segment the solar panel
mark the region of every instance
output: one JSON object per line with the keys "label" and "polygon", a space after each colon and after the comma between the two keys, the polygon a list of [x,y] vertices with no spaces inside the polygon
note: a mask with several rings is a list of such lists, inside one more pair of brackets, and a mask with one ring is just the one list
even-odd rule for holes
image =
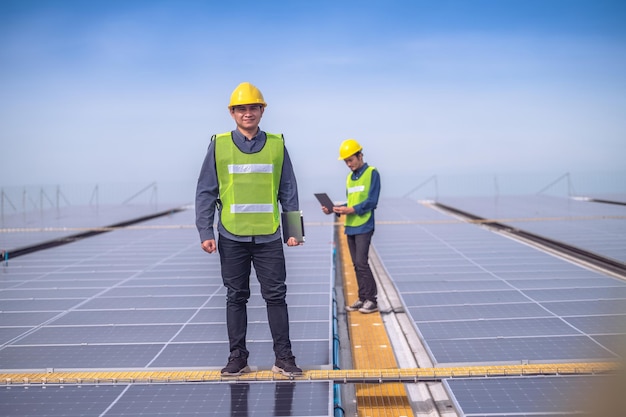
{"label": "solar panel", "polygon": [[[121,230],[13,259],[3,270],[0,294],[0,369],[93,369],[222,368],[228,353],[225,328],[224,297],[217,256],[210,256],[200,251],[190,211],[146,222],[144,228]],[[439,366],[451,365],[612,360],[618,356],[625,344],[626,287],[623,281],[575,265],[477,226],[467,224],[409,200],[385,200],[379,205],[377,230],[373,242],[379,258],[389,274],[433,362]],[[0,388],[0,402],[19,415],[79,415],[88,410],[97,415],[205,415],[208,409],[215,415],[332,415],[331,382],[290,384],[257,382],[248,384],[114,384]],[[327,218],[321,216],[319,225],[308,227],[305,247],[285,248],[288,271],[288,298],[294,354],[303,368],[331,368],[332,359],[331,311],[332,231]],[[555,398],[566,398],[571,387],[587,387],[569,382],[569,377],[510,378],[448,379],[445,383],[461,415],[542,415],[575,413],[579,408],[559,405]],[[251,284],[253,294],[248,305],[250,364],[259,369],[269,369],[274,359],[264,305],[253,275]],[[528,388],[544,382],[543,391]],[[308,212],[320,212],[316,204]],[[619,249],[623,243],[611,241]],[[541,399],[542,392],[552,397]]]}
{"label": "solar panel", "polygon": [[[564,351],[564,359],[610,357],[607,349],[589,349],[584,339],[571,339],[577,334],[587,335],[558,313],[548,310],[552,303],[589,301],[593,303],[614,300],[607,322],[618,322],[626,310],[626,285],[624,281],[582,268],[530,247],[499,235],[473,224],[457,223],[447,224],[440,221],[447,217],[439,212],[435,218],[428,208],[408,200],[392,201],[394,211],[401,210],[407,218],[412,207],[414,221],[403,225],[381,222],[377,229],[374,245],[383,265],[394,281],[408,311],[417,315],[414,319],[416,327],[430,348],[435,363],[480,362],[480,349],[467,348],[469,353],[464,353],[460,347],[487,339],[492,351],[497,351],[502,340],[508,338],[525,341],[524,355],[516,358],[513,354],[499,355],[506,360],[522,360],[541,357],[534,342],[537,337],[563,338],[569,344],[575,341],[582,343],[581,348]],[[483,356],[485,362],[492,362],[491,350],[485,350]],[[383,202],[379,210],[384,213],[387,206]],[[411,268],[403,259],[410,259]],[[432,221],[419,222],[424,217]]]}
{"label": "solar panel", "polygon": [[541,195],[532,196],[500,196],[494,198],[443,197],[440,202],[484,218],[503,220],[501,222],[518,228],[582,248],[626,263],[626,244],[623,239],[626,234],[626,209],[623,205],[607,204]]}
{"label": "solar panel", "polygon": [[462,305],[426,306],[413,306],[408,309],[413,319],[416,323],[423,322],[434,322],[460,320],[487,319],[492,319],[514,317],[520,318],[529,317],[550,317],[551,313],[536,303],[524,302],[526,303],[490,304]]}
{"label": "solar panel", "polygon": [[9,251],[9,255],[15,250],[33,245],[83,233],[95,228],[100,228],[139,218],[157,214],[164,209],[151,204],[126,204],[124,205],[112,205],[64,206],[57,208],[49,208],[18,213],[4,213],[0,221],[0,228],[15,230],[3,234],[0,249]]}
{"label": "solar panel", "polygon": [[[411,200],[383,200],[378,207],[378,223],[373,242],[379,259],[395,286],[433,363],[439,366],[453,366],[617,360],[626,343],[626,281],[587,269],[486,229],[477,224],[465,223]],[[448,379],[444,382],[460,414],[465,416],[544,415],[577,413],[582,409],[559,400],[575,398],[572,392],[589,387],[593,379],[527,377],[519,378]],[[529,211],[504,212],[499,209],[476,210],[481,217],[496,218],[500,216],[529,216]],[[619,235],[617,247],[626,248],[626,234],[618,230],[610,235]],[[554,223],[548,236],[567,237]],[[598,229],[592,229],[584,238],[603,234]],[[551,211],[543,214],[564,216],[563,212]],[[473,200],[470,208],[483,207]],[[518,222],[516,226],[523,227],[530,222]],[[535,222],[538,228],[547,222]],[[460,209],[472,212],[463,204]],[[565,222],[559,227],[570,227]]]}
{"label": "solar panel", "polygon": [[[229,354],[225,321],[225,290],[222,285],[218,255],[207,255],[200,249],[192,211],[184,211],[142,223],[137,227],[115,231],[11,259],[2,267],[3,279],[0,291],[0,368],[4,370],[93,369],[222,368]],[[180,384],[93,386],[6,387],[0,390],[0,402],[18,415],[61,416],[92,414],[147,416],[164,415],[206,415],[208,409],[214,415],[330,415],[332,383],[283,384],[278,382],[241,384]],[[332,223],[320,223],[307,228],[307,242],[303,247],[285,248],[288,276],[288,298],[293,349],[299,365],[306,369],[332,369],[331,299],[332,271]],[[248,305],[250,365],[257,369],[269,369],[275,361],[265,306],[254,273],[251,279],[252,296]]]}
{"label": "solar panel", "polygon": [[588,411],[594,407],[590,403],[583,404],[575,399],[581,398],[581,393],[593,391],[598,378],[590,376],[575,376],[571,377],[513,378],[490,378],[484,379],[446,380],[445,384],[454,395],[459,408],[464,416],[523,416],[580,415],[580,409]]}
{"label": "solar panel", "polygon": [[503,337],[467,339],[440,339],[427,341],[428,348],[439,363],[448,365],[505,363],[516,364],[530,362],[542,362],[549,363],[562,362],[601,361],[616,360],[617,356],[606,347],[601,346],[594,340],[586,336],[562,336],[520,337]]}
{"label": "solar panel", "polygon": [[139,384],[25,387],[14,387],[0,388],[0,402],[4,413],[26,417],[65,417],[89,415],[124,416],[223,416],[227,417],[276,416],[332,416],[331,403],[318,400],[331,396],[329,384],[325,383],[300,384],[284,382],[280,383],[180,384],[161,384],[143,385]]}
{"label": "solar panel", "polygon": [[581,333],[558,318],[554,317],[543,317],[545,318],[486,319],[451,321],[447,322],[421,323],[419,327],[422,335],[429,340],[435,340],[442,339],[446,340],[480,338],[552,336],[577,335]]}

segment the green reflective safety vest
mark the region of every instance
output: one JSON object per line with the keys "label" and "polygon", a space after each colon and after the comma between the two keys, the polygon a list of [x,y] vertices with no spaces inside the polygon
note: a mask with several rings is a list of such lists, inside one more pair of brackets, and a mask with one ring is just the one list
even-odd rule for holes
{"label": "green reflective safety vest", "polygon": [[[370,192],[372,173],[376,168],[369,166],[357,180],[352,180],[352,173],[348,174],[346,188],[347,186],[347,194],[348,198],[347,203],[348,207],[352,207],[366,200]],[[356,227],[365,224],[371,216],[371,211],[369,211],[362,215],[358,215],[355,213],[346,215],[345,221],[344,225],[348,227]]]}
{"label": "green reflective safety vest", "polygon": [[279,220],[278,193],[284,157],[284,141],[282,135],[266,133],[267,139],[265,145],[259,152],[248,154],[240,151],[233,141],[231,132],[215,135],[215,156],[220,198],[222,203],[220,214],[221,223],[226,230],[235,235],[244,236],[269,235],[276,232],[280,224]]}

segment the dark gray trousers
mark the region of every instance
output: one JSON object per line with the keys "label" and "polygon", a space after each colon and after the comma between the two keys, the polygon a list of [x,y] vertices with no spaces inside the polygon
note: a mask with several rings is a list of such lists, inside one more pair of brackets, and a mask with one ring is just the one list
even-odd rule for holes
{"label": "dark gray trousers", "polygon": [[374,231],[366,233],[353,235],[347,235],[347,241],[356,276],[358,287],[358,296],[361,301],[370,300],[377,304],[377,289],[375,280],[369,264],[369,250],[371,241]]}
{"label": "dark gray trousers", "polygon": [[282,240],[278,239],[268,243],[256,244],[252,242],[239,242],[220,236],[218,242],[218,249],[220,257],[223,283],[227,289],[226,310],[226,317],[231,356],[238,356],[249,357],[249,352],[246,347],[247,321],[247,303],[250,296],[250,279],[251,267],[253,264],[261,289],[261,294],[265,301],[269,325],[273,341],[273,348],[277,358],[287,358],[292,356],[291,344],[289,333],[289,320],[286,300],[286,271]]}

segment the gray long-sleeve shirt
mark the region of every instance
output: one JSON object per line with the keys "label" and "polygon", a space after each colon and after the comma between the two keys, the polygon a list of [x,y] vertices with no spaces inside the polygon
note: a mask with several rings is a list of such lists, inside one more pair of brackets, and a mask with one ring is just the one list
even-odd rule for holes
{"label": "gray long-sleeve shirt", "polygon": [[[219,195],[219,187],[215,159],[215,141],[211,140],[197,182],[195,207],[196,211],[196,226],[198,230],[201,242],[215,238],[214,227],[215,214]],[[283,163],[278,193],[278,199],[283,211],[298,211],[299,207],[297,184],[291,161],[285,146]],[[255,137],[249,140],[237,129],[232,132],[233,143],[243,152],[249,154],[259,152],[266,143],[266,132],[259,130]],[[253,240],[253,236],[240,236],[231,234],[222,225],[218,214],[218,232],[227,238],[238,241],[249,242]],[[275,233],[268,235],[254,236],[254,241],[258,243],[265,243],[281,238],[281,231],[280,226]]]}

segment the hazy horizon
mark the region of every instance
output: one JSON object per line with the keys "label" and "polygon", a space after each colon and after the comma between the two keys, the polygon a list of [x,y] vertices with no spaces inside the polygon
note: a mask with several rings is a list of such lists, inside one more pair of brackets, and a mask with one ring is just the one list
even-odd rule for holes
{"label": "hazy horizon", "polygon": [[626,4],[618,1],[522,0],[343,2],[240,2],[161,1],[93,2],[51,1],[5,1],[0,4],[0,120],[1,124],[0,187],[46,184],[175,183],[194,185],[211,135],[235,128],[226,108],[231,91],[243,80],[259,86],[269,104],[260,127],[269,132],[283,133],[304,196],[323,189],[340,199],[347,167],[336,158],[340,142],[351,137],[362,143],[367,161],[381,171],[385,193],[398,196],[434,175],[465,177],[545,176],[544,185],[566,173],[624,172],[626,149]]}

